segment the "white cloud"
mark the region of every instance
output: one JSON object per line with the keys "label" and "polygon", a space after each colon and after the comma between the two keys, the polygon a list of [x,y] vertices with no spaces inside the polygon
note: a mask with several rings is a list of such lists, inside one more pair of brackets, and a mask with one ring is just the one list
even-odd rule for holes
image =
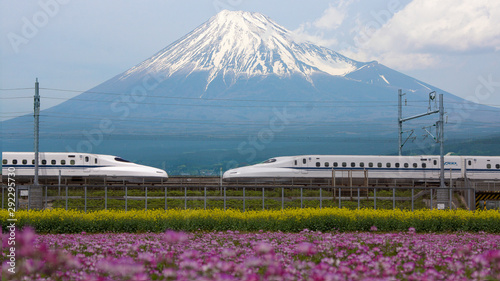
{"label": "white cloud", "polygon": [[326,47],[331,47],[337,44],[339,42],[334,38],[325,38],[324,34],[320,31],[316,31],[313,35],[308,31],[310,28],[311,23],[304,23],[306,24],[301,24],[298,29],[292,31],[292,33],[294,41],[299,42],[297,43],[306,42],[311,42],[317,45],[323,46]]}
{"label": "white cloud", "polygon": [[398,13],[385,25],[373,35],[370,45],[379,49],[390,47],[416,51],[427,50],[459,51],[471,51],[477,49],[494,49],[500,47],[500,1],[478,0],[474,1],[462,0],[443,0],[439,1],[429,0],[415,0]]}
{"label": "white cloud", "polygon": [[325,36],[325,32],[336,30],[343,23],[346,18],[347,12],[347,8],[353,0],[340,0],[334,5],[330,4],[328,8],[324,10],[322,16],[311,22],[302,23],[299,28],[293,31],[294,39],[299,42],[304,42],[308,41],[321,46],[332,47],[339,43],[335,37]]}
{"label": "white cloud", "polygon": [[314,26],[320,29],[335,29],[339,27],[342,23],[343,22],[346,15],[346,11],[343,8],[330,5],[323,13],[322,17],[313,22]]}
{"label": "white cloud", "polygon": [[500,1],[478,0],[474,1],[464,0],[414,0],[379,28],[374,31],[372,22],[368,21],[359,30],[358,37],[362,39],[358,43],[357,50],[346,50],[358,59],[364,57],[378,60],[389,66],[404,69],[426,68],[440,62],[439,57],[452,53],[492,52],[500,48]]}

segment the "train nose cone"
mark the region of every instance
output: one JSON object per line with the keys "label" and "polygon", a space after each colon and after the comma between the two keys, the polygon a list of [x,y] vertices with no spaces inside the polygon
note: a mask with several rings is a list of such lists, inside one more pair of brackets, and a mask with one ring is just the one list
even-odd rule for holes
{"label": "train nose cone", "polygon": [[168,175],[166,171],[160,170],[156,170],[156,175],[161,177],[168,178]]}
{"label": "train nose cone", "polygon": [[238,175],[239,173],[238,169],[233,169],[226,171],[223,175],[223,179],[228,179]]}

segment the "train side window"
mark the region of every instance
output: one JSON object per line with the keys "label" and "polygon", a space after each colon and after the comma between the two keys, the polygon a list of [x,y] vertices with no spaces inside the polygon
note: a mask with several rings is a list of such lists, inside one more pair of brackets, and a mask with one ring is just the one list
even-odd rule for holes
{"label": "train side window", "polygon": [[343,162],[342,165],[342,167],[347,167],[347,163],[345,162]]}
{"label": "train side window", "polygon": [[391,163],[387,162],[386,165],[387,168],[390,168],[391,167]]}
{"label": "train side window", "polygon": [[369,167],[373,167],[374,165],[371,161],[368,165]]}
{"label": "train side window", "polygon": [[12,164],[16,165],[18,163],[17,159],[13,159],[15,160],[12,160]]}
{"label": "train side window", "polygon": [[488,163],[487,165],[487,169],[491,169],[491,164]]}
{"label": "train side window", "polygon": [[95,164],[97,164],[97,158],[94,159]]}
{"label": "train side window", "polygon": [[407,168],[409,167],[409,164],[408,163],[404,163],[404,167]]}
{"label": "train side window", "polygon": [[426,168],[426,163],[422,163],[422,168]]}
{"label": "train side window", "polygon": [[33,158],[32,162],[33,166],[35,164],[35,160]]}
{"label": "train side window", "polygon": [[88,156],[85,157],[85,162],[89,162],[89,160],[90,160]]}
{"label": "train side window", "polygon": [[298,163],[296,159],[294,162],[295,167],[296,166],[297,166]]}
{"label": "train side window", "polygon": [[70,160],[70,164],[73,165],[75,165],[75,160],[71,159],[73,160]]}
{"label": "train side window", "polygon": [[395,167],[398,168],[400,167],[400,163],[395,163]]}
{"label": "train side window", "polygon": [[416,168],[418,167],[418,164],[417,163],[413,163],[413,167]]}
{"label": "train side window", "polygon": [[329,167],[329,162],[325,162],[324,165],[325,167]]}
{"label": "train side window", "polygon": [[500,169],[500,164],[496,164],[496,169]]}
{"label": "train side window", "polygon": [[303,164],[306,164],[306,159],[304,157],[303,162]]}
{"label": "train side window", "polygon": [[316,162],[316,167],[320,167],[321,163],[320,165],[320,162]]}
{"label": "train side window", "polygon": [[66,164],[66,160],[61,160],[61,165],[65,165]]}
{"label": "train side window", "polygon": [[472,165],[472,161],[470,160],[468,160],[468,165],[471,166]]}
{"label": "train side window", "polygon": [[437,165],[437,160],[434,160],[433,163],[435,165]]}
{"label": "train side window", "polygon": [[56,160],[51,160],[51,164],[54,165],[56,165]]}
{"label": "train side window", "polygon": [[338,163],[336,162],[334,162],[333,165],[333,167],[338,167]]}
{"label": "train side window", "polygon": [[355,165],[356,167],[355,162],[351,162],[351,167],[355,167]]}
{"label": "train side window", "polygon": [[42,165],[46,165],[47,164],[47,160],[43,159],[45,160],[42,160]]}
{"label": "train side window", "polygon": [[360,162],[359,165],[360,167],[364,167],[364,165],[365,167],[364,162]]}
{"label": "train side window", "polygon": [[27,164],[27,160],[25,159],[23,159],[22,162],[23,165],[26,165]]}
{"label": "train side window", "polygon": [[2,162],[3,165],[6,165],[8,163],[7,159],[3,159]]}
{"label": "train side window", "polygon": [[377,167],[381,168],[382,167],[382,163],[379,162],[377,165]]}

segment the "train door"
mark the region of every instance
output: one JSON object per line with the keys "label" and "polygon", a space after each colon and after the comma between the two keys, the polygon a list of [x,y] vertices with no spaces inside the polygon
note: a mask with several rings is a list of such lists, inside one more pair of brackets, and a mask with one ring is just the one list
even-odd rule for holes
{"label": "train door", "polygon": [[440,176],[440,171],[441,167],[440,166],[440,162],[439,158],[432,158],[430,164],[432,168],[432,177],[435,178],[439,178]]}
{"label": "train door", "polygon": [[301,158],[300,162],[301,168],[301,173],[304,174],[308,174],[308,169],[307,171],[308,165],[308,159],[306,157],[302,157],[304,158]]}
{"label": "train door", "polygon": [[463,173],[465,178],[466,177],[469,178],[474,175],[474,171],[475,163],[476,160],[472,158],[466,158],[465,160]]}
{"label": "train door", "polygon": [[302,161],[300,158],[295,158],[293,164],[294,169],[293,170],[294,174],[299,174],[300,172],[299,166],[300,168],[301,166],[299,162]]}
{"label": "train door", "polygon": [[92,165],[91,161],[91,157],[88,155],[84,155],[83,158],[84,172],[86,173],[90,173],[90,166]]}

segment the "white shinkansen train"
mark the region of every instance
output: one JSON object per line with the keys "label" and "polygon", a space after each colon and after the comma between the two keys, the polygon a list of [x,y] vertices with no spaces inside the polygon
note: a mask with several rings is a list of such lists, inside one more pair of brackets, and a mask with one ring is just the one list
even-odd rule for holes
{"label": "white shinkansen train", "polygon": [[[81,180],[86,178],[101,179],[112,181],[145,182],[157,182],[166,181],[168,177],[167,173],[163,170],[157,168],[136,164],[116,156],[85,153],[42,152],[39,155],[39,179],[44,180],[57,179],[60,173],[62,178],[73,180]],[[15,174],[16,181],[29,181],[33,180],[35,163],[33,152],[2,152],[2,173],[4,176],[11,172]]]}
{"label": "white shinkansen train", "polygon": [[[223,176],[224,181],[237,182],[289,181],[296,179],[302,179],[329,180],[333,178],[337,181],[342,178],[350,177],[359,182],[365,178],[385,180],[389,182],[395,180],[428,181],[439,180],[440,174],[440,156],[372,156],[350,155],[304,155],[302,156],[289,156],[272,158],[259,164],[232,169],[225,172]],[[500,156],[445,156],[444,166],[446,179],[495,180],[500,180]]]}

